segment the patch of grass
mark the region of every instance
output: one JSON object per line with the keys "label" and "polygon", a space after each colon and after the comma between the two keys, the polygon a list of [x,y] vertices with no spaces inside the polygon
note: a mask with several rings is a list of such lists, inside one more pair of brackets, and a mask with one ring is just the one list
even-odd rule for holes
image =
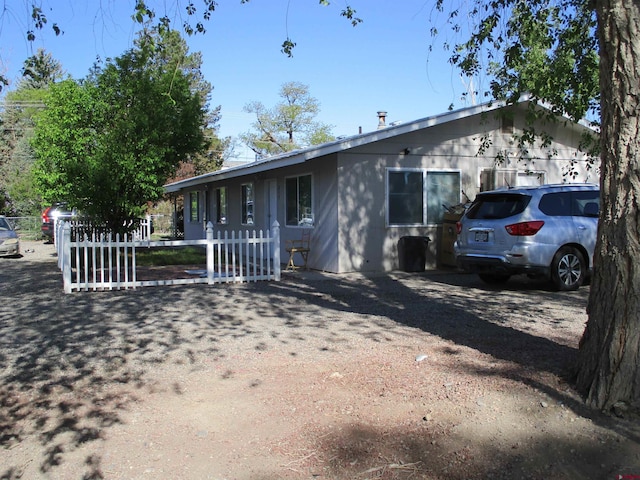
{"label": "patch of grass", "polygon": [[142,266],[186,265],[206,264],[206,249],[195,246],[189,246],[185,247],[164,247],[142,248],[136,249],[136,264]]}

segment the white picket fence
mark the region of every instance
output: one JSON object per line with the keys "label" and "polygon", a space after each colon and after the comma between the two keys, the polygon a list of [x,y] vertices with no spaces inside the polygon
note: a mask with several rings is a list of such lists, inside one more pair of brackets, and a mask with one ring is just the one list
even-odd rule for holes
{"label": "white picket fence", "polygon": [[[139,235],[110,236],[93,234],[89,236],[80,234],[72,236],[72,225],[65,221],[56,232],[57,242],[58,266],[62,270],[65,294],[75,291],[134,289],[147,286],[252,282],[266,280],[280,280],[281,275],[280,252],[280,228],[278,222],[274,222],[271,230],[264,231],[224,232],[218,231],[215,237],[212,222],[207,223],[206,239],[175,241],[151,241],[148,237],[142,240]],[[139,280],[135,253],[141,249],[160,247],[178,247],[182,246],[202,246],[206,251],[206,269],[190,271],[190,277],[158,280]]]}

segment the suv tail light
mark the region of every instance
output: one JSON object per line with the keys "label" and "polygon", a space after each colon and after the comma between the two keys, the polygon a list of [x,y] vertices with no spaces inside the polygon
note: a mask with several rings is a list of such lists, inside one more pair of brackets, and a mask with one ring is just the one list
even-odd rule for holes
{"label": "suv tail light", "polygon": [[49,216],[49,211],[50,211],[52,207],[48,207],[43,211],[42,216],[42,222],[44,223],[48,223],[52,220],[51,219]]}
{"label": "suv tail light", "polygon": [[456,231],[458,235],[462,232],[462,224],[459,220],[457,223],[456,221]]}
{"label": "suv tail light", "polygon": [[544,221],[528,221],[509,225],[505,226],[506,231],[513,236],[530,236],[534,235],[541,229],[544,224]]}

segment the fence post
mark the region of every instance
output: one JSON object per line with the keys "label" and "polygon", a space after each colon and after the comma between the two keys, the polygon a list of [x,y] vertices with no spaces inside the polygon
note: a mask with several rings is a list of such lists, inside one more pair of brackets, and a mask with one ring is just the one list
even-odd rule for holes
{"label": "fence post", "polygon": [[151,241],[152,229],[152,219],[151,215],[147,214],[145,218],[146,220],[145,236],[144,240],[149,241],[147,242]]}
{"label": "fence post", "polygon": [[214,284],[214,245],[213,241],[214,237],[213,232],[213,225],[211,221],[209,221],[206,226],[206,238],[207,242],[206,245],[207,267],[207,274],[208,284]]}
{"label": "fence post", "polygon": [[56,252],[58,250],[58,246],[59,242],[57,237],[59,236],[60,231],[58,219],[59,218],[55,217],[53,219],[53,225],[54,239],[53,237],[54,248],[56,248]]}
{"label": "fence post", "polygon": [[56,251],[59,255],[60,248],[60,244],[57,237],[59,237],[62,233],[63,235],[63,228],[66,222],[59,221],[57,217],[54,217],[53,222],[53,232],[54,237],[53,240]]}
{"label": "fence post", "polygon": [[71,271],[71,228],[68,222],[64,222],[62,230],[62,242],[61,249],[63,257],[62,261],[63,279],[64,289],[65,293],[71,293],[71,282],[72,278]]}
{"label": "fence post", "polygon": [[275,220],[272,225],[272,240],[274,271],[274,278],[276,281],[280,281],[281,277],[280,245],[280,226],[277,220]]}

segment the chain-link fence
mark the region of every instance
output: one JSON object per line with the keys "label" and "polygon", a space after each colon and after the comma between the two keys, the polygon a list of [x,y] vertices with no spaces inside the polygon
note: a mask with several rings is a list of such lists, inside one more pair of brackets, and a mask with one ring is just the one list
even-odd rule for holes
{"label": "chain-link fence", "polygon": [[39,216],[27,216],[25,217],[6,217],[7,219],[12,225],[19,235],[20,239],[31,240],[39,240],[43,238],[41,231],[41,225],[42,221]]}
{"label": "chain-link fence", "polygon": [[[44,238],[41,232],[41,217],[37,216],[27,216],[23,217],[6,217],[16,230],[20,238],[26,240],[40,240]],[[174,235],[173,215],[158,214],[151,216],[153,224],[153,231],[156,236],[167,236],[169,237]],[[180,230],[177,237],[182,237]]]}

